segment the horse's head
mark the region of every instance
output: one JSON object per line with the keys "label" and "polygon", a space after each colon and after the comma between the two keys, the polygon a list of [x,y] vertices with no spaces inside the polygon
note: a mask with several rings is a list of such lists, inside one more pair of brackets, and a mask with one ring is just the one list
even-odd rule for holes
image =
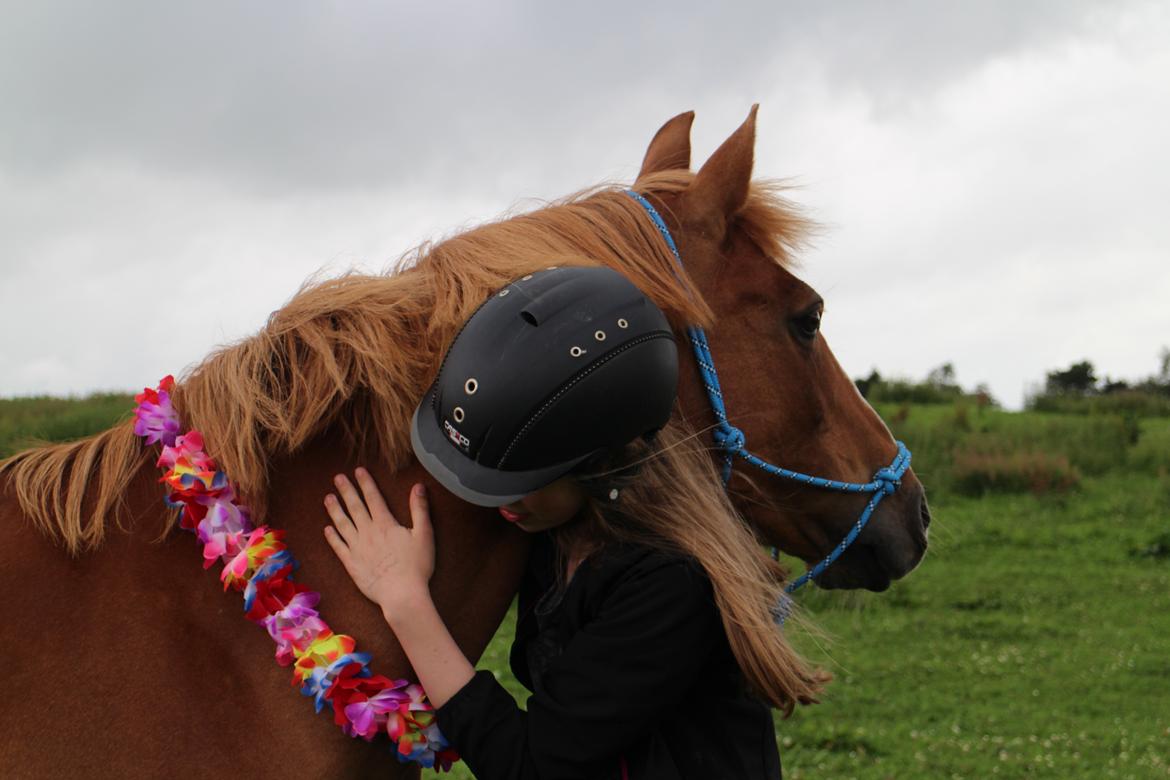
{"label": "horse's head", "polygon": [[[716,316],[708,335],[730,423],[744,432],[748,450],[763,460],[796,471],[849,482],[867,482],[894,458],[896,445],[892,435],[837,362],[819,328],[825,304],[819,293],[788,270],[788,250],[797,245],[808,225],[771,190],[751,184],[756,110],[695,174],[689,174],[691,112],[668,121],[651,142],[635,187],[657,206],[673,233],[689,278]],[[767,541],[811,564],[826,556],[850,530],[866,503],[868,496],[836,493],[771,476],[737,459],[729,488],[738,508]],[[816,580],[824,587],[881,590],[913,569],[925,554],[930,515],[922,484],[907,470],[896,493],[886,496],[854,544]],[[685,415],[697,429],[711,425],[715,420],[696,364],[680,378],[680,401]]]}

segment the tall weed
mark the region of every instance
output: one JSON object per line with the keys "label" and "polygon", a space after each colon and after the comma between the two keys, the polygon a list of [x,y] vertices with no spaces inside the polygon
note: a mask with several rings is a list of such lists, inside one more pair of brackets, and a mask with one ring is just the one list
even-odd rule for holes
{"label": "tall weed", "polygon": [[1068,492],[1080,482],[1080,474],[1064,455],[1052,455],[1042,452],[982,453],[971,451],[961,451],[956,456],[952,472],[952,489],[959,494],[978,496],[990,492],[1030,492],[1037,495]]}

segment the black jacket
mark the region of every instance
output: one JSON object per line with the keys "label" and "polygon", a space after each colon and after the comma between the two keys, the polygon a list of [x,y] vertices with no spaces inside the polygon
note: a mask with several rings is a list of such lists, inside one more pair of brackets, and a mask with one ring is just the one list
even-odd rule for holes
{"label": "black jacket", "polygon": [[521,593],[511,665],[517,679],[533,692],[525,713],[489,671],[481,670],[437,712],[438,726],[480,780],[516,779],[621,778],[623,760],[629,780],[716,780],[720,778],[780,778],[781,772],[770,708],[745,691],[742,675],[728,645],[708,578],[695,561],[639,546],[613,547],[584,560],[564,590],[553,589],[552,546],[545,533],[537,540]]}

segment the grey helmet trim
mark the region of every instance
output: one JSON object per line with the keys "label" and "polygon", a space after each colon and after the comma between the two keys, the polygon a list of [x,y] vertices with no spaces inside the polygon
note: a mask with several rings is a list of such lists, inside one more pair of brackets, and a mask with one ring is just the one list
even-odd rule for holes
{"label": "grey helmet trim", "polygon": [[[568,473],[575,466],[590,456],[591,452],[563,463],[558,463],[543,469],[515,472],[492,470],[473,463],[468,467],[472,474],[458,474],[431,452],[447,445],[445,437],[432,426],[420,425],[420,417],[425,405],[420,404],[413,417],[411,428],[411,442],[417,457],[425,469],[450,492],[470,503],[487,507],[493,507],[513,503]],[[485,492],[489,485],[491,492]],[[477,488],[482,483],[483,487]]]}

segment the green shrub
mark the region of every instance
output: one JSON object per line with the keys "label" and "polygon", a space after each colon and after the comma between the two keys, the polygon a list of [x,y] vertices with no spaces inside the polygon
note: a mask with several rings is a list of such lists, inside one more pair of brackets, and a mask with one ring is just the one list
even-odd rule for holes
{"label": "green shrub", "polygon": [[1161,560],[1170,559],[1170,532],[1161,532],[1150,539],[1148,543],[1131,549],[1130,553],[1133,557],[1157,559]]}

